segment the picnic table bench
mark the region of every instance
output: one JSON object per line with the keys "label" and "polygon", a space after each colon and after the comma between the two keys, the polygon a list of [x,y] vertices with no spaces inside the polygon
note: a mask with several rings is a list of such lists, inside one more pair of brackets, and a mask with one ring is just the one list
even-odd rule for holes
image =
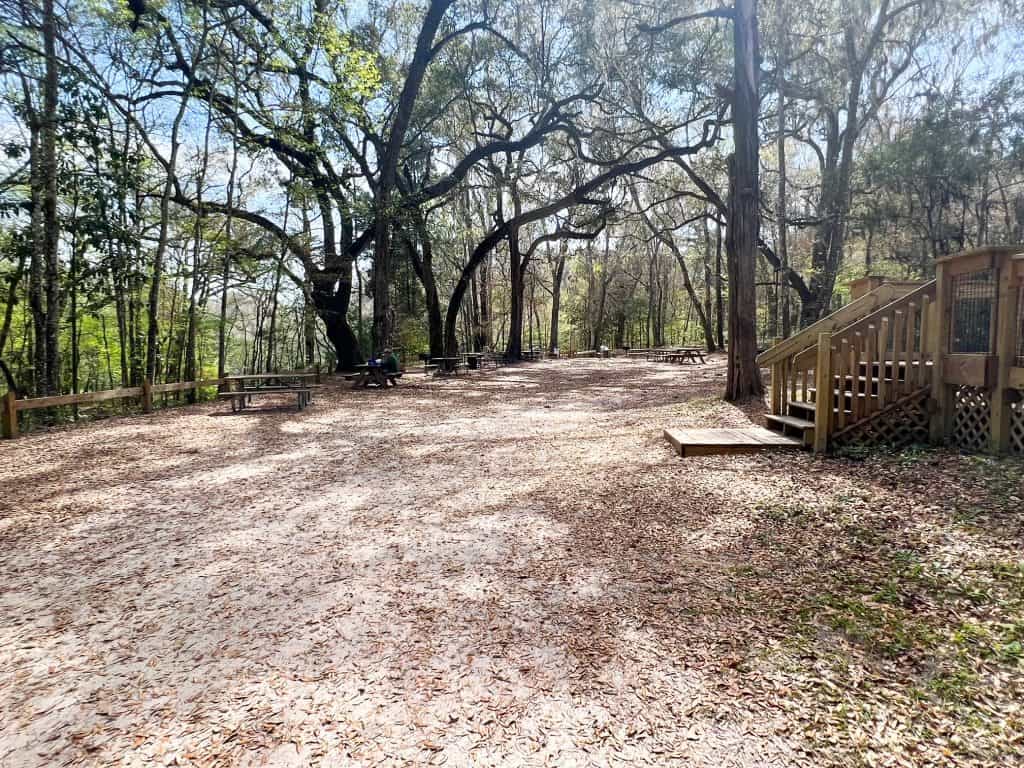
{"label": "picnic table bench", "polygon": [[217,394],[218,399],[230,400],[233,412],[241,411],[251,404],[253,397],[267,396],[296,395],[297,410],[301,411],[311,403],[312,390],[315,385],[311,383],[319,375],[315,373],[294,372],[287,373],[243,374],[224,377],[226,391]]}

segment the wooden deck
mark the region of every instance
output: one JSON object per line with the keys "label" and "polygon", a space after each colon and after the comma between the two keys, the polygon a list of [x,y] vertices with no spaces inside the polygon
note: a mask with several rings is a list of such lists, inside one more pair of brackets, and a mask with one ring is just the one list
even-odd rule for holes
{"label": "wooden deck", "polygon": [[763,450],[798,449],[803,447],[803,441],[796,437],[791,437],[760,427],[729,429],[664,429],[664,436],[681,456],[755,453]]}

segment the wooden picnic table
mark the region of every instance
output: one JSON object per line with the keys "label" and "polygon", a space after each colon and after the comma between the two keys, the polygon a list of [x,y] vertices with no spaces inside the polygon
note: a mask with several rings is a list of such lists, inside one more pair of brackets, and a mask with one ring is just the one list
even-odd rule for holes
{"label": "wooden picnic table", "polygon": [[[297,372],[242,374],[225,376],[224,380],[230,389],[241,390],[248,388],[255,389],[266,387],[292,386],[297,383],[310,382],[318,377],[317,373]],[[245,385],[251,383],[250,388]]]}
{"label": "wooden picnic table", "polygon": [[432,362],[437,364],[438,368],[434,375],[441,374],[456,373],[458,365],[461,361],[461,357],[437,357],[432,358]]}
{"label": "wooden picnic table", "polygon": [[664,357],[668,362],[682,364],[686,363],[699,364],[703,364],[706,362],[704,357],[702,348],[696,347],[681,347],[670,352]]}
{"label": "wooden picnic table", "polygon": [[368,388],[371,384],[384,389],[389,386],[397,386],[397,379],[403,375],[398,371],[388,371],[381,365],[373,365],[363,364],[356,366],[356,372],[353,377],[352,389],[361,388]]}
{"label": "wooden picnic table", "polygon": [[464,355],[467,362],[467,367],[470,369],[475,370],[481,367],[480,364],[484,356],[483,353],[469,352]]}
{"label": "wooden picnic table", "polygon": [[230,399],[233,411],[242,410],[251,403],[254,396],[281,394],[296,394],[297,406],[300,411],[311,403],[312,381],[318,377],[317,373],[294,372],[278,373],[242,374],[223,377],[227,390],[217,396],[222,399]]}

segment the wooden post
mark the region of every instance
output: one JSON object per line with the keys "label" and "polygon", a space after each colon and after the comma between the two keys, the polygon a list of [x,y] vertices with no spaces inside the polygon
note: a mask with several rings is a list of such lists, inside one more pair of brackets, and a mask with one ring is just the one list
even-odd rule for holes
{"label": "wooden post", "polygon": [[996,386],[992,393],[991,406],[991,421],[990,447],[993,453],[1005,453],[1009,451],[1010,443],[1011,414],[1012,404],[1009,377],[1011,368],[1015,359],[1019,292],[1014,282],[1013,265],[1009,258],[1004,257],[1003,263],[1000,264],[996,312],[998,314],[993,348],[997,356],[997,367]]}
{"label": "wooden post", "polygon": [[911,301],[907,307],[905,320],[906,324],[905,330],[906,336],[904,348],[906,365],[903,392],[908,395],[914,388],[917,375],[916,362],[918,357],[915,353],[915,347],[916,313],[917,305]]}
{"label": "wooden post", "polygon": [[143,378],[142,387],[142,392],[141,397],[142,409],[144,413],[151,413],[153,409],[152,384],[148,378]]}
{"label": "wooden post", "polygon": [[875,375],[876,365],[881,369],[876,349],[878,335],[874,325],[869,323],[866,337],[864,338],[865,348],[866,373],[865,386],[864,415],[869,416],[873,413],[877,401],[874,396],[875,390]]}
{"label": "wooden post", "polygon": [[833,393],[831,350],[831,332],[819,333],[815,374],[816,382],[815,431],[813,449],[814,453],[822,453],[827,452],[832,410]]}
{"label": "wooden post", "polygon": [[936,265],[935,332],[932,352],[933,356],[931,394],[931,402],[930,439],[933,444],[942,444],[945,440],[953,422],[954,397],[951,388],[944,383],[944,366],[949,344],[951,315],[950,282],[945,262],[939,261]]}
{"label": "wooden post", "polygon": [[[771,369],[771,380],[770,405],[772,414],[777,415],[782,415],[785,411],[785,402],[786,380],[788,372],[787,359],[773,363]],[[785,340],[780,337],[775,339],[774,347],[780,344]]]}
{"label": "wooden post", "polygon": [[14,439],[18,437],[19,432],[18,427],[16,401],[16,394],[12,391],[8,391],[4,396],[0,405],[0,431],[4,439]]}
{"label": "wooden post", "polygon": [[[861,377],[863,357],[862,353],[863,339],[861,332],[856,332],[851,341],[851,358],[852,389],[851,398],[851,423],[858,423],[863,417],[861,390]],[[867,380],[865,376],[865,390],[869,392]]]}
{"label": "wooden post", "polygon": [[930,352],[930,321],[931,305],[930,298],[926,295],[922,297],[919,342],[920,351],[917,387],[922,388],[930,384],[929,372],[926,363],[931,359]]}

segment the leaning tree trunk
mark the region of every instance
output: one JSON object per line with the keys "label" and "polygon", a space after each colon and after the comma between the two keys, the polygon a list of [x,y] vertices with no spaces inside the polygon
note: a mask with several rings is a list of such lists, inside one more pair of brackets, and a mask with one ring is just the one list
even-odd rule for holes
{"label": "leaning tree trunk", "polygon": [[763,396],[763,386],[757,361],[755,266],[759,227],[758,144],[757,129],[758,107],[758,36],[755,0],[736,0],[734,12],[734,62],[735,74],[733,112],[735,152],[730,161],[730,184],[728,209],[727,256],[730,286],[729,295],[729,330],[727,400],[736,401]]}

